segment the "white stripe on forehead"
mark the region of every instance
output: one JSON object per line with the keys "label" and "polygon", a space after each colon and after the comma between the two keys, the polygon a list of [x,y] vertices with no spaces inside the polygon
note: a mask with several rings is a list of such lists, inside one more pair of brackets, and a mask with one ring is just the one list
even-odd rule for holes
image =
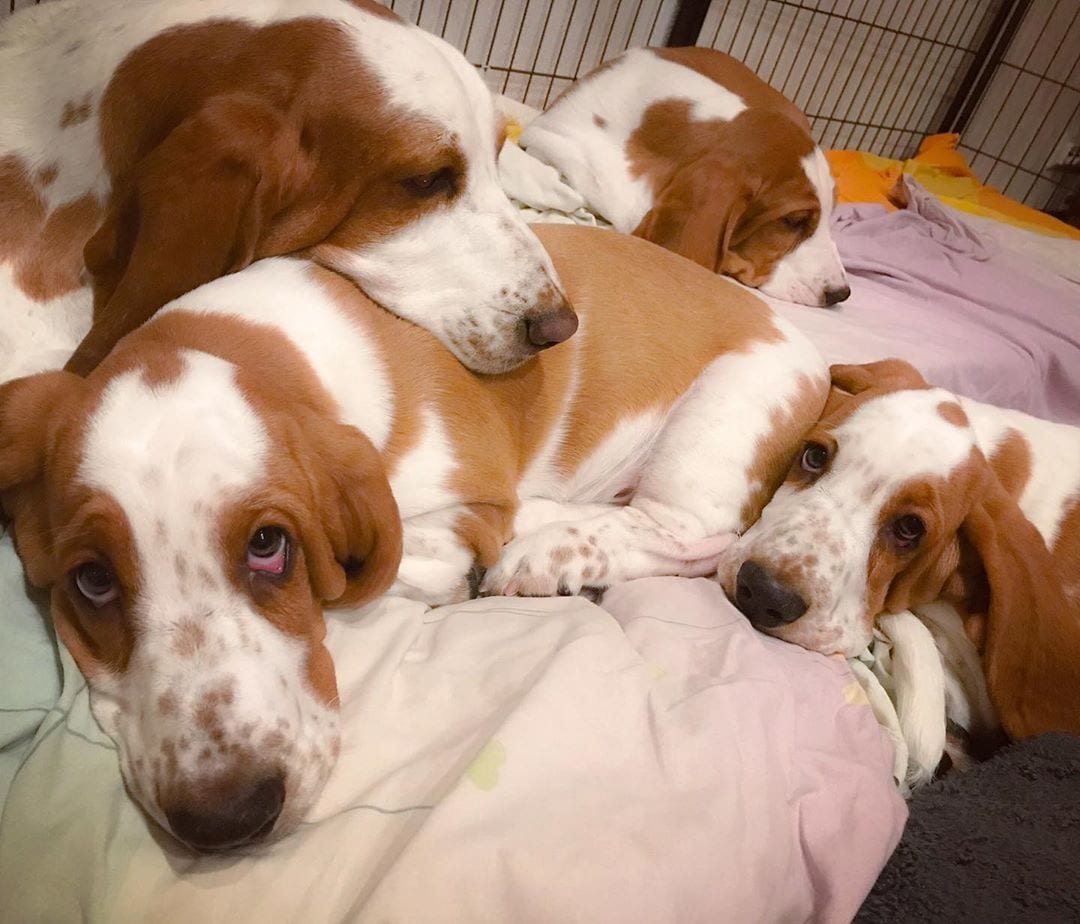
{"label": "white stripe on forehead", "polygon": [[[853,462],[871,466],[868,474],[886,479],[895,478],[898,482],[921,476],[934,475],[945,477],[968,458],[975,443],[973,431],[968,426],[959,426],[948,421],[937,410],[942,403],[957,403],[954,396],[940,388],[895,392],[866,402],[832,432],[838,443],[836,461],[831,471],[845,468]],[[845,453],[846,444],[856,451]]]}
{"label": "white stripe on forehead", "polygon": [[219,503],[223,492],[254,484],[263,471],[269,441],[260,419],[243,397],[234,379],[234,366],[208,354],[185,351],[180,354],[183,367],[177,378],[151,386],[138,369],[118,376],[108,385],[99,407],[91,417],[78,477],[81,481],[112,496],[127,514],[138,545],[149,540],[157,521],[174,516],[188,522],[196,505]]}

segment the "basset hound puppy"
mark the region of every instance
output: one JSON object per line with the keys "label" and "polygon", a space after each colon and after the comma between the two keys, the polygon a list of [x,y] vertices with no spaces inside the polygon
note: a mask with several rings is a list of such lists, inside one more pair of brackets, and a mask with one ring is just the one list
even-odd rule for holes
{"label": "basset hound puppy", "polygon": [[432,331],[463,363],[480,372],[503,372],[574,332],[576,321],[544,250],[500,189],[495,158],[503,138],[491,95],[473,67],[450,45],[404,22],[372,0],[63,0],[24,10],[0,26],[0,380],[61,365],[84,375],[125,335],[173,297],[263,257],[308,249],[311,259],[348,277],[383,307]]}
{"label": "basset hound puppy", "polygon": [[[1013,739],[1058,729],[1080,734],[1080,429],[989,406],[931,387],[907,363],[893,360],[861,366],[833,366],[829,402],[784,482],[759,519],[730,549],[717,573],[726,593],[758,629],[816,651],[856,656],[870,641],[873,626],[881,614],[912,611],[922,619],[937,643],[950,685],[966,701],[950,703],[948,716],[970,732],[968,721],[984,726],[974,731],[989,735],[980,705],[988,693],[994,721]],[[964,679],[981,660],[984,689]]]}
{"label": "basset hound puppy", "polygon": [[851,294],[829,226],[834,203],[834,184],[825,156],[813,140],[807,119],[794,105],[737,60],[710,48],[635,48],[610,61],[578,82],[527,127],[519,142],[531,155],[558,169],[571,187],[618,230],[643,237],[772,296],[811,306],[829,306],[844,300]]}
{"label": "basset hound puppy", "polygon": [[499,377],[466,371],[431,334],[381,311],[345,278],[311,260],[271,258],[184,295],[122,341],[88,378],[51,371],[0,387],[0,496],[30,583],[49,589],[56,630],[88,679],[94,716],[117,743],[127,788],[157,822],[196,850],[224,849],[284,834],[297,824],[321,790],[340,747],[335,672],[324,644],[323,606],[356,606],[387,590],[437,604],[467,599],[475,589],[474,564],[487,567],[483,592],[549,596],[650,575],[710,575],[733,536],[750,524],[785,474],[800,436],[819,416],[828,390],[827,368],[809,341],[743,289],[647,242],[597,229],[548,225],[537,229],[581,315],[582,331],[568,342]]}

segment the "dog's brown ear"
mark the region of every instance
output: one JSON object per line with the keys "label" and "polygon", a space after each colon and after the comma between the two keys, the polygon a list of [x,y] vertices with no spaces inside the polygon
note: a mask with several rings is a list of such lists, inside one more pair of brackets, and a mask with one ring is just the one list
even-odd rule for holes
{"label": "dog's brown ear", "polygon": [[888,359],[871,363],[855,365],[833,364],[830,368],[831,381],[834,388],[852,395],[856,395],[869,390],[884,392],[906,390],[921,390],[931,387],[915,367],[905,361],[898,359]]}
{"label": "dog's brown ear", "polygon": [[59,423],[58,414],[79,415],[77,396],[85,384],[79,377],[63,372],[48,372],[14,380],[0,387],[0,522],[9,519],[13,523],[16,546],[30,583],[38,587],[46,587],[53,583],[52,534],[47,517],[48,505],[44,496],[43,477],[51,436]]}
{"label": "dog's brown ear", "polygon": [[983,629],[983,662],[989,695],[1006,732],[1015,739],[1050,731],[1080,732],[1080,614],[1066,596],[1061,575],[1039,532],[988,468],[985,488],[963,524],[961,533],[979,553],[989,586],[989,609]]}
{"label": "dog's brown ear", "polygon": [[749,199],[737,174],[722,158],[704,157],[691,162],[678,171],[658,196],[653,207],[644,217],[632,234],[658,244],[695,262],[713,272],[719,272],[736,227],[747,206]]}
{"label": "dog's brown ear", "polygon": [[391,490],[381,456],[367,438],[354,427],[334,421],[305,421],[304,430],[314,451],[309,479],[315,487],[315,522],[309,531],[313,539],[310,566],[315,589],[325,603],[343,607],[362,605],[387,590],[396,577],[402,554],[402,529],[399,511]]}
{"label": "dog's brown ear", "polygon": [[175,128],[135,166],[132,176],[117,188],[102,225],[84,247],[84,259],[94,281],[95,307],[93,326],[64,368],[81,375],[89,373],[122,337],[149,319],[160,306],[201,284],[247,265],[255,257],[257,245],[271,218],[288,204],[312,169],[302,149],[299,130],[272,106],[245,93],[215,97]]}

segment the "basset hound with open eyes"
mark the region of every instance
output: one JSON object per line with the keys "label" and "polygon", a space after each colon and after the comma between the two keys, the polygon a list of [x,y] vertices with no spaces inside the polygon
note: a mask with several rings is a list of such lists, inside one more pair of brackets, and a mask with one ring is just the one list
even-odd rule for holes
{"label": "basset hound with open eyes", "polygon": [[533,156],[558,169],[569,184],[618,230],[639,235],[769,295],[811,306],[833,305],[851,294],[829,226],[834,200],[834,185],[825,156],[813,141],[807,119],[796,107],[737,60],[710,48],[633,48],[580,80],[525,129],[520,144]]}
{"label": "basset hound with open eyes", "polygon": [[809,342],[744,289],[648,242],[603,230],[547,225],[537,229],[581,315],[581,331],[567,342],[498,377],[466,371],[431,335],[380,310],[345,278],[309,260],[272,257],[174,300],[124,340],[86,380],[63,371],[22,378],[0,388],[0,495],[30,582],[51,589],[54,625],[89,681],[93,714],[117,743],[127,787],[157,822],[197,850],[223,849],[283,834],[296,825],[322,788],[340,744],[334,669],[323,642],[323,606],[357,605],[386,590],[437,604],[465,600],[476,590],[474,563],[487,568],[482,591],[534,595],[565,594],[652,574],[711,575],[731,538],[751,523],[785,474],[800,437],[819,416],[828,390],[827,367]]}
{"label": "basset hound with open eyes", "polygon": [[893,360],[862,366],[833,366],[830,400],[787,478],[756,523],[732,546],[717,572],[724,589],[755,626],[768,633],[817,651],[855,656],[868,644],[878,614],[913,611],[922,617],[937,640],[947,667],[964,664],[963,643],[980,656],[986,689],[973,693],[961,711],[973,716],[986,693],[1002,729],[1013,739],[1056,729],[1080,734],[1080,429],[981,404],[932,387],[908,364]]}
{"label": "basset hound with open eyes", "polygon": [[262,257],[309,249],[312,259],[352,279],[379,305],[433,332],[460,360],[479,372],[502,372],[572,334],[577,324],[545,252],[500,189],[496,164],[501,132],[490,91],[460,53],[371,0],[65,0],[23,10],[0,26],[0,380],[65,364],[80,375],[90,370],[118,340],[170,299]]}

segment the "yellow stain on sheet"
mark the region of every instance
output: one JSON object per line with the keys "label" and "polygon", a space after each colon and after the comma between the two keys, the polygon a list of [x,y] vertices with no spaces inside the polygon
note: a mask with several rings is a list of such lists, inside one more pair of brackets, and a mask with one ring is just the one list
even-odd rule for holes
{"label": "yellow stain on sheet", "polygon": [[862,687],[857,681],[853,681],[846,686],[843,691],[843,695],[846,702],[850,705],[871,705]]}
{"label": "yellow stain on sheet", "polygon": [[491,791],[497,786],[500,770],[506,759],[506,748],[498,739],[492,739],[483,748],[470,764],[466,771],[467,776],[480,790]]}

